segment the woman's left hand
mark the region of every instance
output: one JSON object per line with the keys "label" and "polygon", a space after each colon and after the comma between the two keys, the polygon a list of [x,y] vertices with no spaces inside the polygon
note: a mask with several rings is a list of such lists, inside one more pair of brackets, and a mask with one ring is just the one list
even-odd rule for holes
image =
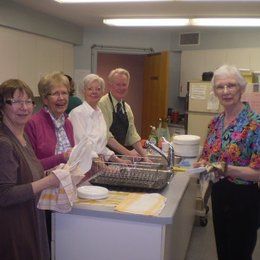
{"label": "woman's left hand", "polygon": [[54,173],[50,173],[47,177],[44,178],[48,178],[48,181],[50,185],[50,187],[55,187],[55,188],[59,187],[60,183],[60,181],[56,176]]}

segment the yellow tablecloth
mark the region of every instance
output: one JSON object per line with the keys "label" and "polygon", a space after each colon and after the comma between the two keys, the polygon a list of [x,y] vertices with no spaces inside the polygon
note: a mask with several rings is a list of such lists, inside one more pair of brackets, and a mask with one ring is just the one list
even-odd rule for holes
{"label": "yellow tablecloth", "polygon": [[158,193],[144,193],[146,194],[138,193],[131,193],[119,204],[115,207],[115,210],[122,212],[145,215],[154,216],[158,216],[164,207],[166,202],[166,197],[165,197]]}

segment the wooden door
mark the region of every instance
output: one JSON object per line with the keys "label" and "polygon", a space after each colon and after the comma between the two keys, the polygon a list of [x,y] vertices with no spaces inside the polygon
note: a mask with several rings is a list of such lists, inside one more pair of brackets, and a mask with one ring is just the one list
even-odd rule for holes
{"label": "wooden door", "polygon": [[150,125],[154,125],[157,127],[158,118],[164,118],[167,116],[168,100],[169,71],[169,55],[167,51],[160,53],[150,54],[145,57],[144,66],[144,78],[143,101],[142,126],[142,138],[148,138],[150,131]]}

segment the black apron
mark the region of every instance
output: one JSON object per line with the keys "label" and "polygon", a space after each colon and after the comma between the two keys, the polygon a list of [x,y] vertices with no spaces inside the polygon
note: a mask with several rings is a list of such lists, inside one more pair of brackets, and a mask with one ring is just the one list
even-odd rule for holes
{"label": "black apron", "polygon": [[114,137],[121,145],[125,146],[125,142],[128,129],[129,125],[129,123],[125,107],[125,103],[123,101],[123,106],[122,108],[124,112],[125,113],[118,113],[115,110],[111,96],[110,92],[109,94],[109,98],[112,106],[113,112],[113,121],[111,126],[109,130],[113,135]]}

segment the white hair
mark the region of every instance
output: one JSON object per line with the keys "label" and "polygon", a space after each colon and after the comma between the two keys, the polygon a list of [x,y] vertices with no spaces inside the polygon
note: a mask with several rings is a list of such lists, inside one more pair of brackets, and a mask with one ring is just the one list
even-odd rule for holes
{"label": "white hair", "polygon": [[90,74],[86,76],[85,76],[83,80],[83,85],[81,87],[81,91],[83,94],[87,86],[89,86],[92,82],[97,81],[99,84],[101,88],[102,92],[104,92],[105,88],[105,83],[103,79],[104,78],[102,78],[95,74]]}
{"label": "white hair", "polygon": [[226,76],[226,77],[233,76],[236,80],[238,86],[243,90],[244,90],[247,84],[247,83],[245,79],[241,74],[240,72],[235,66],[231,65],[222,65],[222,66],[215,70],[213,77],[211,81],[213,88],[215,87],[215,82],[216,78]]}
{"label": "white hair", "polygon": [[122,68],[117,68],[113,70],[109,73],[108,78],[108,80],[110,84],[113,83],[113,82],[115,75],[119,74],[120,75],[125,75],[127,78],[128,84],[130,80],[130,75],[128,71]]}

